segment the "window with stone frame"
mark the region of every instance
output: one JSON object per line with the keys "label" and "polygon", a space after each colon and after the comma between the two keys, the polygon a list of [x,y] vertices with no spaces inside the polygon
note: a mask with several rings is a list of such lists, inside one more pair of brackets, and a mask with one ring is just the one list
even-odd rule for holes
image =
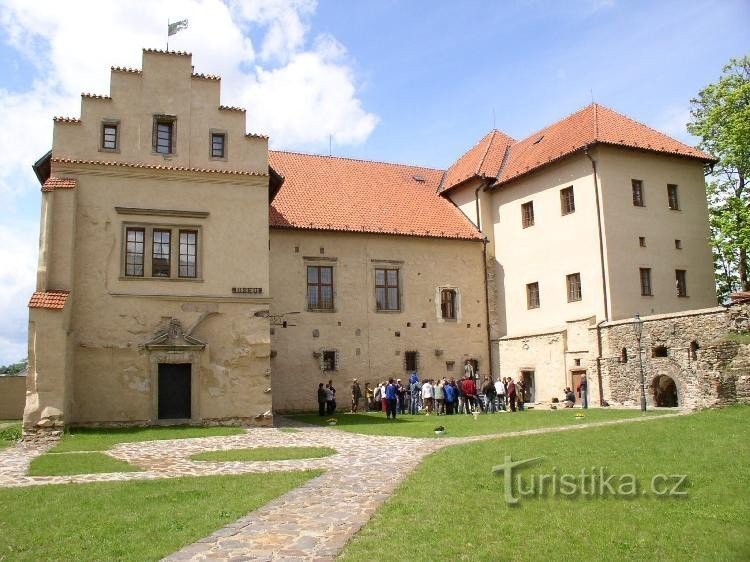
{"label": "window with stone frame", "polygon": [[333,289],[333,266],[328,266],[307,265],[307,305],[309,310],[334,310]]}
{"label": "window with stone frame", "polygon": [[153,152],[165,155],[175,154],[176,150],[175,133],[176,117],[168,115],[155,115],[153,120],[152,147]]}
{"label": "window with stone frame", "polygon": [[639,271],[640,278],[641,296],[653,296],[651,278],[651,268],[640,268]]}
{"label": "window with stone frame", "polygon": [[400,273],[398,268],[375,268],[375,288],[376,310],[381,311],[396,311],[400,310]]}
{"label": "window with stone frame", "polygon": [[[122,278],[184,279],[197,280],[201,279],[200,258],[200,227],[192,226],[185,228],[177,225],[125,224],[123,230],[123,241],[121,273]],[[178,265],[175,269],[172,265],[175,261]]]}
{"label": "window with stone frame", "polygon": [[328,349],[330,350],[322,350],[321,355],[321,370],[325,372],[336,371],[338,370],[338,350]]}
{"label": "window with stone frame", "polygon": [[102,123],[101,148],[105,151],[118,151],[119,131],[119,124],[116,122],[108,122],[106,121]]}
{"label": "window with stone frame", "polygon": [[226,133],[220,132],[211,132],[211,159],[224,159],[226,156]]}
{"label": "window with stone frame", "polygon": [[457,291],[454,289],[441,289],[440,293],[441,303],[441,318],[449,320],[456,320],[457,316]]}
{"label": "window with stone frame", "polygon": [[686,270],[679,269],[675,270],[676,283],[677,295],[680,297],[687,297]]}

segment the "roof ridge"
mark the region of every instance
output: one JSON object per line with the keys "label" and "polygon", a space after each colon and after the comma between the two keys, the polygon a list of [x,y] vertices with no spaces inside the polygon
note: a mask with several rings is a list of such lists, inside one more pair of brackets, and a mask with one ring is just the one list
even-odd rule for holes
{"label": "roof ridge", "polygon": [[551,127],[569,119],[581,113],[590,108],[594,103],[585,106],[553,122],[548,124],[518,140],[517,140],[512,144],[518,144],[535,136],[550,128]]}
{"label": "roof ridge", "polygon": [[443,169],[411,164],[395,162],[391,162],[376,160],[369,160],[358,158],[308,153],[298,151],[278,150],[269,150],[269,153],[279,153],[313,157],[317,158],[343,160],[366,163],[379,164],[409,168],[415,168],[439,172],[446,172]]}
{"label": "roof ridge", "polygon": [[498,132],[497,129],[492,129],[490,133],[490,138],[485,151],[479,162],[477,169],[474,175],[479,177],[480,172],[494,140],[496,133]]}

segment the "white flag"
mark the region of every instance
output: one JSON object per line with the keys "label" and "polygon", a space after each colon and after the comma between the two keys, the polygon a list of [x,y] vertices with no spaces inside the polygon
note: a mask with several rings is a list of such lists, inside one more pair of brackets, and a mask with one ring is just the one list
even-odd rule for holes
{"label": "white flag", "polygon": [[168,36],[171,36],[184,29],[188,28],[188,19],[183,20],[168,24]]}

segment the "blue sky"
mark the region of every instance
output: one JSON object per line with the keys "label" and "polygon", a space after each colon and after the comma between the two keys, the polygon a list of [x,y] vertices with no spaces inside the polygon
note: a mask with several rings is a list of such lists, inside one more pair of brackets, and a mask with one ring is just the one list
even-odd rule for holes
{"label": "blue sky", "polygon": [[223,102],[248,108],[248,131],[269,133],[274,148],[326,153],[331,137],[333,154],[445,168],[494,126],[519,139],[595,100],[684,141],[694,143],[685,130],[691,96],[718,77],[729,57],[747,55],[750,2],[744,0],[661,2],[613,0],[498,1],[281,0],[231,1],[211,0],[131,1],[51,1],[0,0],[0,193],[3,212],[0,233],[0,365],[26,356],[27,301],[35,283],[40,195],[30,165],[50,147],[52,115],[78,116],[81,92],[107,93],[110,65],[140,67],[141,47],[164,48],[166,20],[189,19],[189,28],[172,38],[171,48],[192,52],[196,71],[222,75]]}

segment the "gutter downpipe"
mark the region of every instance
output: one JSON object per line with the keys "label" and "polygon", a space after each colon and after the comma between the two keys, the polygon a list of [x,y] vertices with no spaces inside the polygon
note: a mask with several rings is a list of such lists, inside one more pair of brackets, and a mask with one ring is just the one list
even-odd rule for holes
{"label": "gutter downpipe", "polygon": [[[483,237],[483,264],[485,296],[486,328],[488,347],[489,374],[492,381],[495,381],[490,324],[489,297],[489,286],[487,276],[488,271],[487,264],[487,245],[489,241],[485,234]],[[484,187],[486,188],[489,184],[488,180],[483,180],[477,187],[475,191],[475,206],[477,221],[477,229],[481,232],[481,223],[479,199],[479,191]]]}
{"label": "gutter downpipe", "polygon": [[598,232],[600,260],[604,311],[604,319],[597,323],[596,327],[597,335],[597,356],[596,360],[597,370],[597,379],[599,390],[599,397],[600,407],[604,401],[602,381],[602,371],[601,367],[602,355],[602,348],[601,325],[609,319],[608,296],[606,282],[606,272],[605,268],[601,209],[599,194],[598,173],[596,161],[592,157],[589,152],[589,145],[584,146],[584,153],[590,161],[592,166],[594,182]]}

